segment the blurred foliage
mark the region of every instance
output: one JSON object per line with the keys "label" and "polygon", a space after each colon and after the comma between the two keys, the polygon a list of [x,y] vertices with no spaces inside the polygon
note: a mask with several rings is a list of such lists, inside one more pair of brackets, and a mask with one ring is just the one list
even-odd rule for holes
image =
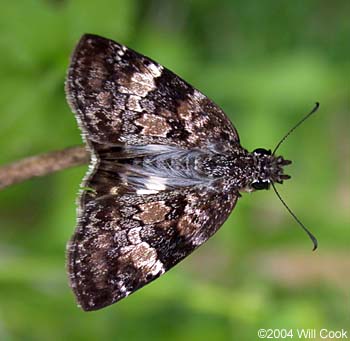
{"label": "blurred foliage", "polygon": [[240,133],[242,145],[250,150],[257,147],[272,148],[285,132],[318,101],[322,104],[319,112],[285,142],[279,151],[294,163],[287,170],[294,177],[279,189],[298,216],[319,237],[320,249],[312,254],[310,242],[271,192],[261,192],[243,196],[225,225],[210,241],[169,273],[118,304],[97,312],[85,313],[77,308],[67,282],[64,263],[65,245],[73,231],[75,223],[75,197],[86,167],[73,169],[11,187],[0,193],[0,340],[254,340],[259,328],[349,328],[350,240],[350,146],[349,141],[350,1],[287,1],[195,0],[191,1],[83,0],[2,1],[0,15],[0,105],[1,111],[0,140],[1,148],[0,163],[7,163],[27,156],[82,143],[73,114],[66,104],[63,85],[70,54],[80,36],[86,32],[99,34],[121,42],[164,64],[213,99],[227,112]]}

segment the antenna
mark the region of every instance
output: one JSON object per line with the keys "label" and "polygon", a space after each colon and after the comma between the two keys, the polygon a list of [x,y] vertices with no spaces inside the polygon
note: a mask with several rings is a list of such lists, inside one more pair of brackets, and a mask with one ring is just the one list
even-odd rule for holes
{"label": "antenna", "polygon": [[316,102],[316,103],[313,109],[304,117],[293,127],[287,132],[279,142],[275,148],[272,154],[273,155],[275,155],[275,153],[280,146],[289,135],[298,127],[307,119],[318,110],[319,106],[319,102]]}
{"label": "antenna", "polygon": [[[313,250],[311,251],[315,251],[316,250],[318,246],[318,242],[316,238],[304,225],[291,210],[287,205],[278,192],[273,182],[271,182],[273,188],[277,196],[282,203],[288,211],[300,226],[307,234],[311,240],[313,244]],[[309,113],[308,117],[310,115]],[[302,119],[305,120],[305,119],[306,118]],[[300,124],[302,121],[299,123]]]}

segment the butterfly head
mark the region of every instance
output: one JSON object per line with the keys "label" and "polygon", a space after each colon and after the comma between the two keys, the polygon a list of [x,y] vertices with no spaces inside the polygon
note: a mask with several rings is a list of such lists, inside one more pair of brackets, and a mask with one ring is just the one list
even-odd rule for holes
{"label": "butterfly head", "polygon": [[267,150],[262,148],[257,148],[252,153],[255,161],[256,171],[253,177],[253,181],[250,183],[250,187],[251,191],[265,189],[269,189],[271,183],[278,183],[282,184],[284,180],[290,179],[289,175],[284,174],[284,166],[291,164],[291,160],[286,160],[281,156],[276,157],[276,156],[272,154],[271,150]]}

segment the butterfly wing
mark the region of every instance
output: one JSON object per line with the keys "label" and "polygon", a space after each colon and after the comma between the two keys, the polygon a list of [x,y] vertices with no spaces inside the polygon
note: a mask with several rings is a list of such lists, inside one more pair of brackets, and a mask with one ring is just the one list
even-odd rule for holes
{"label": "butterfly wing", "polygon": [[220,180],[210,188],[191,187],[170,191],[161,191],[155,194],[143,195],[132,193],[104,196],[89,201],[80,217],[77,229],[68,247],[68,263],[71,286],[75,293],[79,305],[85,310],[97,310],[113,303],[127,296],[158,277],[188,255],[196,248],[202,244],[216,232],[226,219],[236,203],[237,196]]}
{"label": "butterfly wing", "polygon": [[[95,310],[114,303],[148,283],[169,269],[203,243],[222,225],[235,205],[238,195],[232,184],[222,179],[203,184],[199,183],[188,185],[184,178],[176,180],[176,186],[142,192],[144,184],[152,178],[145,170],[139,168],[137,178],[133,174],[137,168],[128,168],[128,164],[149,154],[170,153],[175,157],[178,151],[206,150],[223,153],[240,148],[238,134],[222,110],[207,98],[173,73],[155,62],[113,41],[93,35],[83,35],[73,55],[67,78],[66,89],[69,102],[77,118],[84,137],[93,154],[90,170],[83,182],[83,190],[79,200],[79,215],[77,228],[68,248],[68,267],[71,285],[76,295],[79,305],[85,310]],[[166,177],[168,169],[163,168],[159,171]],[[176,169],[172,169],[173,174],[177,174]]]}
{"label": "butterfly wing", "polygon": [[130,49],[111,40],[94,35],[87,34],[82,37],[73,54],[67,78],[66,87],[67,98],[73,111],[75,112],[84,136],[87,141],[101,144],[116,145],[125,143],[134,145],[147,144],[175,145],[187,148],[215,148],[221,150],[228,150],[240,143],[237,132],[223,111],[210,100],[183,80],[167,69],[150,59]]}

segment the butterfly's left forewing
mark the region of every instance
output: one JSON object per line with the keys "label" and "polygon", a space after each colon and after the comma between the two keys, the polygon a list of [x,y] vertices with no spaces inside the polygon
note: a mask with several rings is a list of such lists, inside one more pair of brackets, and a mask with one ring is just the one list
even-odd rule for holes
{"label": "butterfly's left forewing", "polygon": [[94,143],[112,145],[121,144],[138,145],[142,144],[175,145],[187,148],[205,148],[212,147],[227,150],[239,144],[239,138],[237,132],[223,111],[209,99],[182,79],[169,70],[149,58],[111,40],[91,34],[85,34],[80,40],[73,54],[67,78],[66,86],[67,98],[72,109],[75,113],[85,138],[90,145]]}

